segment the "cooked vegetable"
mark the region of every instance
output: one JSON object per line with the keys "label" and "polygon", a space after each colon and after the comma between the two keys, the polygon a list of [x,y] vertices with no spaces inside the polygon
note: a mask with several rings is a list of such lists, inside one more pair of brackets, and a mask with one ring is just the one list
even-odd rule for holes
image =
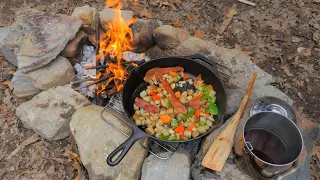
{"label": "cooked vegetable", "polygon": [[214,116],[218,114],[218,109],[216,103],[216,93],[211,85],[206,85],[199,74],[196,78],[191,78],[190,76],[183,73],[183,67],[174,67],[172,68],[154,68],[146,73],[145,80],[150,83],[145,90],[141,91],[139,95],[135,100],[133,107],[134,111],[133,119],[134,119],[137,126],[146,126],[145,132],[160,139],[173,141],[186,140],[191,138],[195,138],[202,134],[206,133],[215,123]]}
{"label": "cooked vegetable", "polygon": [[171,121],[171,117],[168,115],[164,114],[160,114],[160,120],[165,124],[169,123]]}

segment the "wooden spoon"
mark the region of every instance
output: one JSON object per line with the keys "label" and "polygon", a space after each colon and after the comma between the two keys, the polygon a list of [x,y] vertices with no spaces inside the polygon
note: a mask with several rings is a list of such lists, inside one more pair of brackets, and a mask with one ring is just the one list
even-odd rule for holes
{"label": "wooden spoon", "polygon": [[255,72],[251,79],[244,97],[237,112],[236,113],[233,117],[231,121],[228,125],[223,131],[215,140],[209,149],[204,158],[202,161],[202,166],[203,166],[212,170],[217,171],[221,171],[225,164],[230,153],[232,149],[233,141],[235,133],[237,126],[242,114],[248,100],[257,76],[257,72]]}

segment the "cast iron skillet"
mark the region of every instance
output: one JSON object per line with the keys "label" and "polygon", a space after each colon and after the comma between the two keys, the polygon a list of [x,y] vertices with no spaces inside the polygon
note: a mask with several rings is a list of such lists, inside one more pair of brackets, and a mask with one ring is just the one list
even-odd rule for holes
{"label": "cast iron skillet", "polygon": [[[112,152],[107,156],[107,162],[110,166],[114,166],[118,164],[124,157],[130,149],[136,140],[147,137],[155,139],[161,142],[175,142],[179,143],[191,141],[202,137],[206,135],[219,126],[223,123],[223,116],[226,109],[227,104],[227,100],[225,91],[224,87],[219,78],[212,65],[208,62],[200,61],[196,59],[179,57],[172,57],[168,58],[162,58],[153,60],[146,63],[138,67],[133,70],[128,78],[125,83],[122,92],[122,104],[127,116],[129,117],[132,122],[132,133],[130,137],[123,143],[119,146]],[[155,67],[174,67],[176,66],[180,66],[184,67],[184,72],[189,74],[194,77],[200,74],[202,75],[202,78],[206,84],[211,84],[213,88],[216,92],[216,103],[218,107],[219,111],[218,115],[214,117],[216,121],[214,125],[205,133],[195,138],[182,141],[175,141],[163,140],[147,134],[141,127],[135,125],[134,121],[132,117],[134,113],[133,105],[137,96],[139,96],[140,92],[146,89],[147,83],[143,79],[147,71]],[[118,153],[120,155],[115,158]]]}

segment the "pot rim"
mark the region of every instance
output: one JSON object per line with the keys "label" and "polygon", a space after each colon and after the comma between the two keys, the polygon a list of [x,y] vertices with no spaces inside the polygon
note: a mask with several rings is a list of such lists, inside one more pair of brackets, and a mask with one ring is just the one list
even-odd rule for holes
{"label": "pot rim", "polygon": [[[263,111],[265,112],[260,112],[253,115],[249,117],[246,121],[246,122],[243,127],[242,132],[243,140],[246,148],[250,153],[252,155],[259,160],[264,163],[268,165],[280,167],[282,166],[286,166],[291,164],[295,162],[300,156],[302,152],[304,146],[304,142],[303,137],[300,130],[296,124],[291,120],[285,116],[282,115],[278,113],[270,111]],[[245,126],[250,119],[251,118],[256,115],[263,114],[265,113],[271,113],[279,115],[284,117],[285,118],[296,127],[299,133],[301,140],[302,141],[299,155],[296,158],[290,162],[285,164],[275,164],[267,162],[261,159],[253,153],[250,149],[247,144],[248,144],[245,138],[244,134]]]}

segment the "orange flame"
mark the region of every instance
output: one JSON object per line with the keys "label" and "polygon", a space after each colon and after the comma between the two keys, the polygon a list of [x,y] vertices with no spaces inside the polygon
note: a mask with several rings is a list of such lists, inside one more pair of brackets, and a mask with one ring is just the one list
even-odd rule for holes
{"label": "orange flame", "polygon": [[[122,52],[135,49],[132,47],[133,39],[133,34],[131,29],[129,25],[136,22],[135,18],[127,20],[124,20],[121,15],[122,1],[120,0],[106,0],[106,7],[114,9],[114,17],[112,22],[108,21],[105,22],[106,27],[108,28],[107,32],[100,37],[100,46],[99,53],[96,57],[97,61],[103,57],[109,56],[110,57],[117,60],[117,64],[109,64],[108,70],[114,74],[114,77],[109,78],[105,85],[101,85],[102,90],[97,91],[98,94],[108,86],[108,84],[112,81],[115,83],[117,91],[121,90],[123,86],[122,82],[125,80],[128,73],[121,65]],[[137,0],[131,0],[132,3],[137,2]]]}

